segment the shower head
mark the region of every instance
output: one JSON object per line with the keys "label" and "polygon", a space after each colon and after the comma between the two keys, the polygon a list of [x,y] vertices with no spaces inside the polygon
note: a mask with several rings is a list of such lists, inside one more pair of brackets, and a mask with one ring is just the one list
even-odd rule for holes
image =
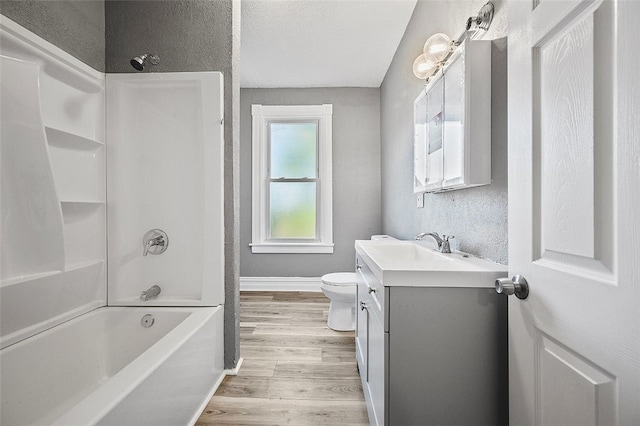
{"label": "shower head", "polygon": [[146,54],[134,57],[129,63],[138,71],[142,71],[148,58],[152,65],[158,65],[160,61],[159,56],[150,54]]}

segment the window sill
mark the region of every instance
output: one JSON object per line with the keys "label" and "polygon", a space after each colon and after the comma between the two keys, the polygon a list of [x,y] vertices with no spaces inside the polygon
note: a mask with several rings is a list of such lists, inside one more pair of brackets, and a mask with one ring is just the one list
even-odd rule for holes
{"label": "window sill", "polygon": [[263,243],[253,244],[249,244],[253,253],[273,253],[306,254],[333,254],[334,244],[310,243]]}

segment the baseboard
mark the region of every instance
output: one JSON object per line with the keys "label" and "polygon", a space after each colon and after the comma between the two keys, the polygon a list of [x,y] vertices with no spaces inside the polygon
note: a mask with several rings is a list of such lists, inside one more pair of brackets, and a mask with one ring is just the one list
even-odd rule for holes
{"label": "baseboard", "polygon": [[320,277],[240,277],[240,291],[290,291],[313,292],[321,292],[321,281]]}
{"label": "baseboard", "polygon": [[234,376],[238,375],[238,373],[242,364],[244,359],[241,357],[238,361],[235,367],[231,369],[225,369],[224,371],[225,375],[230,375]]}

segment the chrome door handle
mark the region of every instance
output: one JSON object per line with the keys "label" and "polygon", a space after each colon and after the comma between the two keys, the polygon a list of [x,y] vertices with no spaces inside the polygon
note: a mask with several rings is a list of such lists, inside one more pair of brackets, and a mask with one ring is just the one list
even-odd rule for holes
{"label": "chrome door handle", "polygon": [[528,283],[525,278],[521,275],[516,275],[510,279],[508,278],[500,278],[495,281],[495,288],[496,292],[500,294],[504,294],[508,296],[514,294],[519,299],[523,300],[527,298],[529,293],[529,288]]}

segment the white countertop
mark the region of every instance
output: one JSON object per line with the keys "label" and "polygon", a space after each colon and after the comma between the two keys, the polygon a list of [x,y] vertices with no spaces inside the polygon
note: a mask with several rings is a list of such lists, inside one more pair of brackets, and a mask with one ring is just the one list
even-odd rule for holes
{"label": "white countertop", "polygon": [[354,245],[357,252],[384,286],[429,287],[457,287],[494,288],[494,281],[498,278],[507,276],[508,270],[506,266],[459,252],[448,254],[440,253],[432,249],[433,243],[429,241],[370,240],[357,240]]}

